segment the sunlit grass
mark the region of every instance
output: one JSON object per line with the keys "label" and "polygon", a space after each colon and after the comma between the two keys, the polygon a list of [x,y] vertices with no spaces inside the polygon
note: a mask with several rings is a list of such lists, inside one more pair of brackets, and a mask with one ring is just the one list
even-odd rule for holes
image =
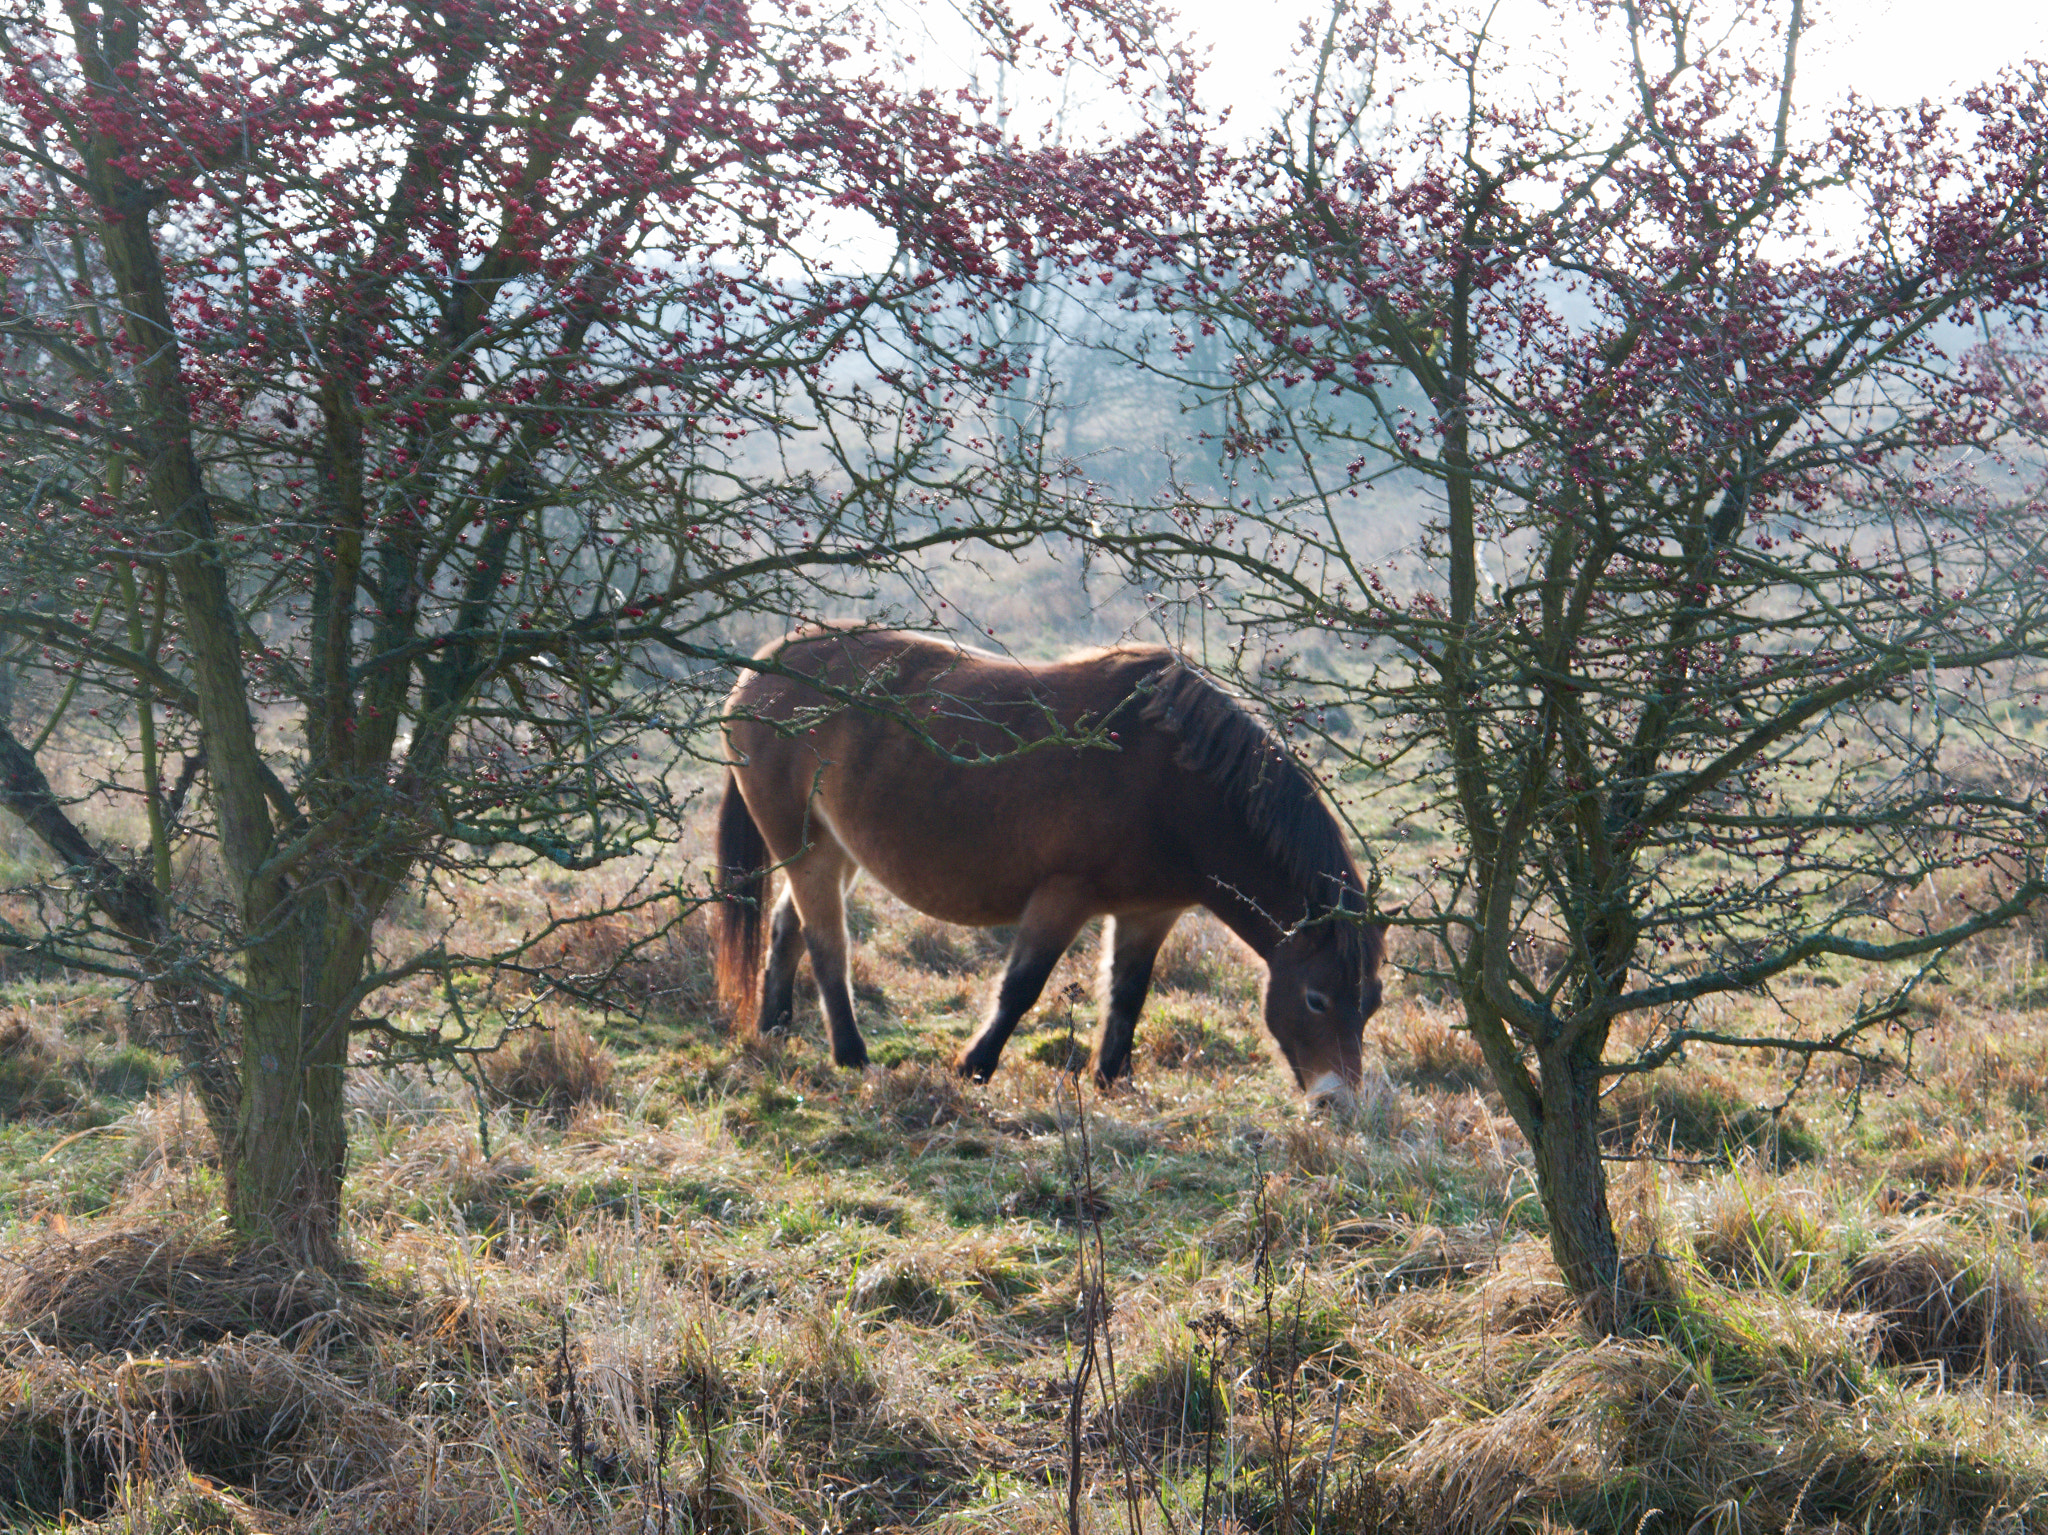
{"label": "sunlit grass", "polygon": [[[1152,1528],[1238,1527],[1348,1530],[1734,1528],[1920,1528],[2032,1519],[2048,1492],[2048,1426],[2033,1358],[2048,1236],[2048,1160],[2036,1165],[2048,1030],[2005,1002],[2018,961],[1985,947],[1936,995],[1911,1076],[1864,1084],[1826,1066],[1786,1105],[1784,1064],[1710,1049],[1612,1098],[1612,1198],[1625,1247],[1663,1277],[1664,1338],[1627,1344],[1584,1337],[1547,1254],[1526,1153],[1453,1010],[1403,982],[1367,1031],[1368,1081],[1350,1121],[1311,1118],[1261,1036],[1254,972],[1229,939],[1200,924],[1175,939],[1137,1038],[1135,1082],[1106,1098],[1062,1068],[1092,1030],[1093,951],[1071,954],[985,1088],[949,1070],[1000,966],[1000,943],[936,926],[868,890],[855,972],[878,1069],[834,1069],[808,995],[786,1040],[734,1041],[707,1008],[706,948],[686,925],[614,1011],[562,1000],[471,1071],[363,1065],[349,1087],[348,1275],[301,1281],[224,1256],[205,1123],[161,1061],[121,1045],[118,998],[24,981],[6,1003],[23,1025],[9,1060],[34,1100],[0,1129],[8,1336],[0,1440],[20,1453],[0,1489],[23,1513],[134,1528],[415,1529],[425,1486],[434,1529],[1065,1529],[1074,1382],[1098,1221],[1116,1389],[1095,1383],[1079,1411],[1084,1528]],[[564,896],[535,876],[467,909],[476,930],[515,933]],[[175,1424],[180,1461],[144,1456],[147,1412]],[[1778,1003],[1823,1013],[1852,1003],[1825,985]]]}

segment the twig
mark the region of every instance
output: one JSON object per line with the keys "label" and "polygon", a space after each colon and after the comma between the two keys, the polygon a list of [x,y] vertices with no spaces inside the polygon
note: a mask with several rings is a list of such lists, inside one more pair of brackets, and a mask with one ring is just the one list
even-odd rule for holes
{"label": "twig", "polygon": [[1094,1309],[1091,1298],[1084,1292],[1083,1331],[1081,1355],[1070,1395],[1068,1414],[1068,1479],[1067,1494],[1069,1535],[1081,1535],[1080,1505],[1081,1493],[1081,1427],[1088,1382],[1095,1363],[1093,1340],[1094,1330]]}
{"label": "twig", "polygon": [[1333,1403],[1331,1427],[1322,1466],[1317,1481],[1312,1528],[1320,1535],[1323,1529],[1324,1496],[1337,1448],[1345,1386],[1345,1382],[1340,1378],[1336,1383],[1335,1399]]}

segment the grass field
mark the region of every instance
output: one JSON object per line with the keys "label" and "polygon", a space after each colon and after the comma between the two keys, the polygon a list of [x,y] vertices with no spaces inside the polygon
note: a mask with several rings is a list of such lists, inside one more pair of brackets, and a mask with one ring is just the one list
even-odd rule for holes
{"label": "grass field", "polygon": [[[1912,1079],[1816,1078],[1785,1108],[1776,1064],[1708,1055],[1613,1095],[1614,1208],[1639,1273],[1669,1296],[1664,1341],[1585,1337],[1549,1262],[1523,1149],[1449,1009],[1401,982],[1367,1032],[1368,1084],[1354,1122],[1312,1120],[1261,1043],[1254,969],[1213,923],[1183,925],[1140,1029],[1136,1086],[1105,1098],[1068,1072],[1092,1024],[1092,950],[1084,937],[985,1089],[946,1069],[1000,962],[988,937],[936,925],[873,893],[858,911],[857,996],[879,1068],[854,1076],[831,1068],[808,996],[789,1040],[737,1043],[715,1016],[702,931],[692,919],[623,973],[637,1005],[605,1014],[551,1004],[474,1077],[366,1062],[351,1086],[350,1273],[310,1274],[223,1242],[203,1119],[164,1061],[124,1041],[121,998],[59,977],[11,977],[0,997],[0,1365],[0,1503],[17,1525],[159,1531],[1229,1531],[1932,1531],[2048,1528],[2048,1326],[2034,1309],[2048,1282],[2048,1034],[2034,1010],[2046,973],[2023,937],[1971,952],[1932,996]],[[576,887],[499,886],[471,917],[516,925]],[[579,940],[600,969],[636,935],[616,921]],[[1817,1015],[1851,1005],[1842,988],[1780,998]]]}

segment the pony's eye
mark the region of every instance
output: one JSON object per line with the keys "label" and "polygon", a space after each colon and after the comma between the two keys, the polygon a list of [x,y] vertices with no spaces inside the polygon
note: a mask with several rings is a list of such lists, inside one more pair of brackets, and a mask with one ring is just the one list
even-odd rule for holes
{"label": "pony's eye", "polygon": [[1325,1014],[1329,1008],[1329,1000],[1324,994],[1317,991],[1309,990],[1304,993],[1304,1000],[1309,1012],[1317,1014]]}

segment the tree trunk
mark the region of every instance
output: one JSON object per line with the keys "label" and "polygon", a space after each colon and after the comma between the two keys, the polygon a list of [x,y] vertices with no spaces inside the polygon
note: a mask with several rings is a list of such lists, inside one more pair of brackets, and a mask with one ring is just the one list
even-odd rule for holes
{"label": "tree trunk", "polygon": [[247,989],[239,1008],[245,1068],[237,1162],[231,1186],[229,1218],[237,1233],[249,1241],[277,1245],[309,1261],[327,1266],[335,1260],[347,1146],[343,1091],[349,1036],[347,1008],[360,965],[348,961],[363,951],[361,939],[316,896],[298,894],[277,918],[281,932],[248,948]]}
{"label": "tree trunk", "polygon": [[1533,1142],[1539,1193],[1549,1221],[1551,1251],[1590,1328],[1603,1335],[1636,1331],[1640,1297],[1631,1291],[1622,1267],[1607,1200],[1607,1186],[1599,1141],[1600,1063],[1559,1049],[1540,1055],[1541,1123]]}
{"label": "tree trunk", "polygon": [[237,1002],[242,1039],[240,1123],[230,1157],[230,1218],[239,1236],[254,1242],[279,1242],[317,1258],[331,1250],[344,1145],[339,1064],[345,1057],[346,1029],[307,1029],[318,1000],[305,965],[310,934],[301,928],[305,895],[278,867],[268,768],[257,739],[242,653],[243,638],[196,442],[191,396],[150,210],[162,194],[138,177],[118,127],[133,89],[129,80],[148,29],[134,10],[63,0],[90,98],[110,108],[76,143],[99,218],[98,243],[119,294],[123,337],[132,356],[134,454],[179,605],[195,709],[204,741],[219,851],[231,883],[245,940],[244,994]]}

